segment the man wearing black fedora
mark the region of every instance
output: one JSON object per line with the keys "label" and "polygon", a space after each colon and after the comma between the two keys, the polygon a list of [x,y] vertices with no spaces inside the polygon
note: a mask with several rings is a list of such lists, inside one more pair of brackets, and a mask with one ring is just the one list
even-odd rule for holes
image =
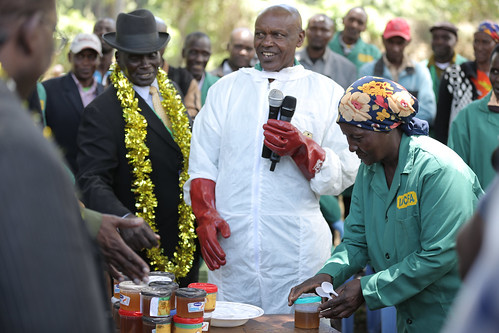
{"label": "man wearing black fedora", "polygon": [[150,228],[160,235],[160,246],[140,253],[157,270],[173,272],[179,279],[181,286],[198,280],[198,256],[195,252],[194,218],[190,209],[184,202],[181,189],[187,177],[187,165],[191,134],[185,109],[176,90],[164,71],[158,68],[161,64],[160,49],[166,46],[170,38],[168,33],[158,32],[153,14],[147,10],[141,9],[126,14],[121,12],[117,17],[116,31],[103,35],[104,40],[117,50],[116,55],[117,64],[112,67],[111,84],[107,90],[86,107],[78,135],[78,171],[77,180],[81,188],[85,205],[100,212],[116,214],[125,218],[137,215],[144,218],[148,223],[135,229],[121,230],[122,237],[137,251],[141,251],[144,244],[154,245],[158,242],[145,229]]}

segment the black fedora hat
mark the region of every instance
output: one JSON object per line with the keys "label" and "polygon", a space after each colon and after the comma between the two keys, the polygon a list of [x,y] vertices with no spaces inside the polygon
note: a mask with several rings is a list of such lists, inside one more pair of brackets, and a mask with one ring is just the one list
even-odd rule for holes
{"label": "black fedora hat", "polygon": [[117,18],[116,27],[116,32],[107,33],[103,35],[103,39],[110,45],[120,51],[135,54],[146,54],[157,51],[164,47],[170,39],[170,34],[163,32],[158,32],[154,15],[149,11],[144,9],[140,9],[129,13],[120,13]]}

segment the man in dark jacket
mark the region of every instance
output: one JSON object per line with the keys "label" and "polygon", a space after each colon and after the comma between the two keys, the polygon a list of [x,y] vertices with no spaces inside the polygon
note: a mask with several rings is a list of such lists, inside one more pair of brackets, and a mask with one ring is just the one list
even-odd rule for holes
{"label": "man in dark jacket", "polygon": [[[147,230],[151,228],[161,236],[161,246],[142,254],[158,269],[170,271],[180,278],[190,273],[185,280],[180,280],[180,284],[197,281],[198,264],[194,260],[195,239],[192,213],[185,205],[181,196],[181,188],[186,178],[186,162],[189,151],[190,135],[187,115],[175,89],[163,71],[157,70],[161,63],[160,50],[170,39],[168,33],[158,32],[153,14],[146,10],[137,10],[128,14],[122,13],[117,17],[117,31],[103,35],[104,40],[116,49],[117,66],[111,74],[111,85],[85,109],[78,135],[78,170],[77,181],[81,189],[85,205],[100,212],[126,217],[137,215],[144,218],[148,223],[136,228],[120,230],[124,240],[148,238]],[[141,246],[136,246],[131,241],[130,246],[137,251],[143,250]]]}
{"label": "man in dark jacket", "polygon": [[0,313],[0,332],[112,332],[108,302],[96,250],[91,241],[87,228],[82,219],[72,184],[57,152],[34,124],[22,102],[34,90],[37,79],[49,66],[53,49],[53,34],[57,20],[55,0],[0,0],[0,157],[0,195],[2,199],[0,205],[0,261],[2,268],[0,279],[0,289],[5,306]]}
{"label": "man in dark jacket", "polygon": [[76,159],[77,151],[76,137],[82,114],[85,106],[89,104],[92,100],[104,90],[104,87],[94,79],[93,75],[99,63],[99,57],[102,53],[101,48],[101,44],[97,36],[93,34],[78,34],[72,42],[68,56],[68,59],[71,64],[71,71],[66,75],[43,82],[47,97],[46,108],[46,122],[53,132],[56,141],[62,149],[67,162],[73,172],[76,173],[77,169]]}

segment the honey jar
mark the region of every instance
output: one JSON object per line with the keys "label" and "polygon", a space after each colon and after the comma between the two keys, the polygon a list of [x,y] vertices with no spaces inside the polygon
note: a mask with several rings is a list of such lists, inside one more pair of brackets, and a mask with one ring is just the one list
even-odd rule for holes
{"label": "honey jar", "polygon": [[138,333],[142,332],[142,315],[140,312],[126,311],[121,309],[119,310],[120,320],[120,333]]}
{"label": "honey jar", "polygon": [[120,310],[132,312],[141,312],[141,308],[140,293],[143,288],[148,286],[145,284],[136,284],[131,281],[125,281],[120,283]]}
{"label": "honey jar", "polygon": [[154,281],[149,283],[150,288],[151,287],[157,287],[155,286],[164,287],[168,287],[171,289],[170,304],[170,312],[173,316],[172,312],[176,312],[176,301],[176,297],[175,293],[179,286],[178,284],[174,282],[164,281]]}
{"label": "honey jar", "polygon": [[172,322],[171,324],[172,319],[169,315],[168,317],[157,318],[145,317],[142,318],[143,322],[142,323],[142,333],[171,333],[172,329]]}
{"label": "honey jar", "polygon": [[202,289],[206,291],[207,292],[205,308],[204,309],[205,312],[211,312],[215,310],[217,293],[218,289],[216,285],[215,284],[207,283],[192,283],[188,285],[188,287],[193,288]]}
{"label": "honey jar", "polygon": [[176,290],[176,296],[177,316],[184,318],[202,318],[203,316],[205,304],[205,299],[207,294],[205,290],[192,288],[180,288]]}
{"label": "honey jar", "polygon": [[143,316],[148,317],[168,317],[170,314],[170,305],[171,289],[168,287],[147,287],[141,290],[142,310]]}

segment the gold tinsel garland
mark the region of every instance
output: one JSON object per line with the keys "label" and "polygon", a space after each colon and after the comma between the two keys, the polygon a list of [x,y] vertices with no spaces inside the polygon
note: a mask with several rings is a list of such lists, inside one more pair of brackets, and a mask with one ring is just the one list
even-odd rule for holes
{"label": "gold tinsel garland", "polygon": [[[179,177],[180,197],[180,203],[178,207],[179,219],[179,241],[172,259],[165,257],[163,247],[147,249],[147,255],[150,261],[151,265],[155,265],[157,269],[174,273],[177,278],[185,277],[190,270],[194,259],[195,245],[194,240],[196,236],[194,226],[194,216],[190,206],[186,205],[183,198],[183,187],[189,176],[187,172],[189,156],[191,133],[184,106],[173,85],[163,70],[159,68],[157,76],[159,90],[163,99],[162,104],[172,124],[172,136],[183,154],[183,167]],[[132,168],[134,179],[131,190],[135,193],[136,201],[137,216],[144,218],[154,232],[158,231],[155,221],[155,209],[158,204],[154,191],[154,185],[151,180],[152,165],[149,157],[149,149],[146,144],[147,128],[147,121],[141,113],[133,86],[123,74],[118,64],[113,64],[112,69],[111,80],[117,91],[117,96],[123,108],[123,116],[125,120],[125,145],[128,152],[126,156]]]}

